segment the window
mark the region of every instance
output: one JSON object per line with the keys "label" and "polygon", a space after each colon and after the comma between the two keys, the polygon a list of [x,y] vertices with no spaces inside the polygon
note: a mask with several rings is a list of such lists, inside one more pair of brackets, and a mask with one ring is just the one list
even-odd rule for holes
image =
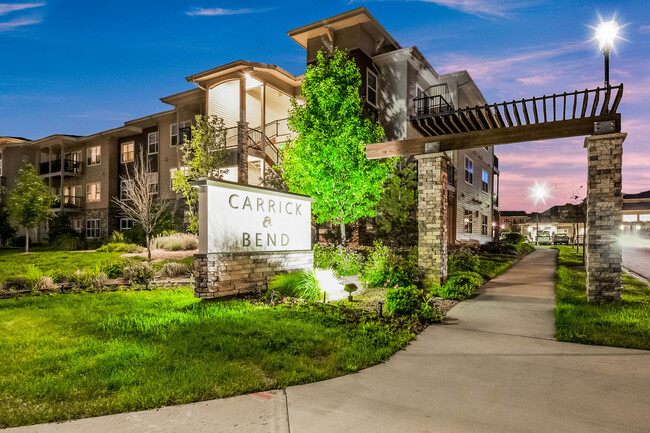
{"label": "window", "polygon": [[121,231],[125,230],[129,230],[133,227],[134,223],[134,220],[129,218],[121,218],[120,221],[120,229]]}
{"label": "window", "polygon": [[155,173],[151,173],[150,172],[148,181],[149,189],[152,194],[158,194],[159,191],[158,186],[158,174],[156,171]]}
{"label": "window", "polygon": [[377,106],[377,97],[378,79],[376,74],[369,69],[367,69],[366,94],[367,102],[371,105],[376,108]]}
{"label": "window", "polygon": [[482,191],[486,193],[490,192],[489,191],[489,187],[488,174],[485,170],[482,170]]}
{"label": "window", "polygon": [[470,183],[468,184],[473,184],[473,160],[466,156],[465,159],[465,182]]}
{"label": "window", "polygon": [[87,166],[97,165],[101,163],[101,146],[92,146],[94,147],[89,147],[87,150]]}
{"label": "window", "polygon": [[482,235],[488,235],[488,216],[486,215],[482,215],[482,220],[481,231]]}
{"label": "window", "polygon": [[126,163],[133,162],[134,160],[134,142],[128,142],[126,143],[122,143],[121,146],[121,161],[122,163]]}
{"label": "window", "polygon": [[90,220],[86,220],[86,237],[89,238],[99,238],[100,236],[100,220],[98,219],[88,219]]}
{"label": "window", "polygon": [[101,199],[101,186],[99,182],[95,183],[92,183],[86,184],[86,201],[89,202],[99,202]]}
{"label": "window", "polygon": [[79,219],[75,219],[73,223],[74,230],[78,233],[82,233],[83,221],[84,220]]}
{"label": "window", "polygon": [[150,154],[154,154],[158,153],[159,136],[158,132],[153,132],[148,134],[148,153]]}
{"label": "window", "polygon": [[120,200],[127,200],[128,198],[127,191],[129,187],[129,184],[133,184],[133,180],[121,180],[120,183]]}
{"label": "window", "polygon": [[470,210],[464,210],[464,221],[463,219],[464,227],[464,233],[469,233],[469,234],[473,233],[473,212]]}
{"label": "window", "polygon": [[[182,144],[185,142],[183,135],[180,139],[180,143],[179,142],[179,129],[178,124],[172,124],[170,127],[170,132],[171,146],[177,146],[175,145]],[[191,126],[192,122],[190,121],[183,121],[185,122],[180,122],[180,129],[185,128]]]}

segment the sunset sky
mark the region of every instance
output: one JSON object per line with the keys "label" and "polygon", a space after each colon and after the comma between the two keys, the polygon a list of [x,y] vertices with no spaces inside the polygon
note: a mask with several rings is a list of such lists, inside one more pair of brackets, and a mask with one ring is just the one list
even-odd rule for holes
{"label": "sunset sky", "polygon": [[[188,1],[27,1],[4,3],[0,2],[0,134],[34,139],[56,133],[85,135],[121,125],[124,121],[167,109],[158,98],[192,88],[183,77],[238,59],[273,63],[297,75],[305,72],[305,51],[286,35],[286,31],[359,6],[365,6],[404,47],[416,45],[440,74],[466,68],[475,80],[489,103],[602,86],[603,58],[592,39],[594,31],[587,26],[597,24],[599,12],[606,20],[616,13],[626,41],[621,41],[612,57],[611,84],[625,83],[622,106],[623,130],[629,134],[624,146],[623,191],[632,193],[650,189],[650,128],[650,1],[433,0],[423,1],[333,1],[322,2],[280,1],[271,2],[194,0]],[[586,182],[586,152],[581,138],[496,147],[501,173],[501,210],[533,210],[528,189],[536,181],[547,181],[553,195],[546,205],[562,204]]]}

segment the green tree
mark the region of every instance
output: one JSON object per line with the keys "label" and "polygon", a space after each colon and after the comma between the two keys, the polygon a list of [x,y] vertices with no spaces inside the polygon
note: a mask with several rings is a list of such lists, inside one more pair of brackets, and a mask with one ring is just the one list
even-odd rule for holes
{"label": "green tree", "polygon": [[0,246],[7,245],[10,239],[14,236],[16,232],[15,228],[11,226],[10,220],[10,216],[9,212],[4,205],[0,204]]}
{"label": "green tree", "polygon": [[182,194],[188,207],[186,213],[189,219],[188,232],[198,232],[198,190],[192,187],[192,183],[202,177],[208,177],[221,179],[225,171],[221,168],[227,160],[228,154],[226,138],[226,130],[223,119],[213,115],[209,116],[196,115],[196,123],[192,128],[192,136],[190,140],[186,140],[182,146],[184,169],[176,172],[173,179],[173,191]]}
{"label": "green tree", "polygon": [[383,130],[377,122],[365,115],[359,89],[361,85],[361,75],[355,63],[347,53],[337,50],[331,55],[319,51],[316,64],[308,67],[302,83],[302,95],[306,101],[303,105],[293,101],[288,123],[291,130],[298,134],[282,150],[282,174],[290,191],[308,195],[314,198],[313,210],[316,224],[331,220],[341,226],[342,244],[346,242],[345,223],[351,223],[360,218],[374,216],[376,204],[380,199],[385,182],[393,164],[392,160],[366,160],[366,144],[383,141]]}
{"label": "green tree", "polygon": [[376,215],[377,235],[389,243],[404,246],[411,246],[417,244],[417,223],[415,217],[417,202],[417,176],[415,164],[409,164],[401,160],[396,163],[394,171],[386,182],[384,192],[381,199],[376,208]]}
{"label": "green tree", "polygon": [[29,230],[35,228],[41,223],[52,217],[52,213],[51,209],[56,199],[40,177],[31,163],[26,163],[20,168],[15,186],[10,192],[8,202],[8,208],[11,215],[16,221],[20,225],[25,229],[26,235],[25,251],[29,253]]}

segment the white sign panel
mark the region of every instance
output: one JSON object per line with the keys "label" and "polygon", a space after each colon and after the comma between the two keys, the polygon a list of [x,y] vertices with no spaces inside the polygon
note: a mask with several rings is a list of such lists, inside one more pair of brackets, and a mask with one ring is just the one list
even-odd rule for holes
{"label": "white sign panel", "polygon": [[311,250],[311,198],[304,196],[242,185],[228,182],[206,180],[199,183],[199,253],[269,252]]}

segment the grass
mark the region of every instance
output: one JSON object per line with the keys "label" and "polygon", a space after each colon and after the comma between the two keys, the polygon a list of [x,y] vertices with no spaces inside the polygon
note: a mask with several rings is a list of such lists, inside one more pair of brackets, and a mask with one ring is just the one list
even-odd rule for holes
{"label": "grass", "polygon": [[269,307],[240,301],[207,302],[195,299],[189,289],[92,293],[27,297],[0,301],[0,428],[153,408],[283,387],[340,376],[381,362],[406,345],[413,336],[409,331],[370,322],[350,323],[335,311],[322,311],[320,306]]}
{"label": "grass", "polygon": [[34,272],[34,267],[44,275],[59,280],[64,277],[70,277],[78,270],[93,269],[104,264],[122,260],[119,252],[98,252],[76,251],[54,251],[40,250],[25,254],[19,249],[0,249],[0,282],[12,277],[24,276],[29,272]]}
{"label": "grass", "polygon": [[556,282],[555,331],[556,338],[562,341],[650,350],[650,287],[628,274],[623,274],[623,286],[624,290],[621,304],[606,304],[600,305],[588,304],[586,296],[586,276],[581,257],[569,247],[559,246],[558,267]]}
{"label": "grass", "polygon": [[489,280],[494,278],[508,270],[515,262],[516,258],[512,256],[493,254],[479,254],[479,266],[478,273],[484,278]]}

